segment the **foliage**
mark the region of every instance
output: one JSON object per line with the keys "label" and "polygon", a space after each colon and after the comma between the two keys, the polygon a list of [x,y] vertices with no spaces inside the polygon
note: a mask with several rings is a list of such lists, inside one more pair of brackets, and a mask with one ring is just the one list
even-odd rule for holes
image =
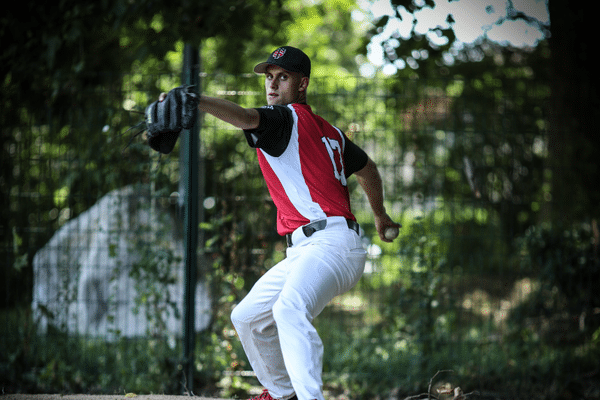
{"label": "foliage", "polygon": [[[390,395],[399,398],[426,391],[427,383],[436,371],[449,369],[454,371],[448,381],[483,392],[496,392],[495,398],[525,398],[556,399],[565,398],[571,390],[588,394],[588,398],[598,398],[599,393],[594,388],[595,371],[595,360],[599,353],[597,328],[593,324],[597,315],[586,315],[586,335],[581,334],[579,325],[569,315],[565,316],[550,287],[537,293],[534,285],[528,286],[532,293],[528,296],[505,298],[504,303],[510,302],[508,324],[501,319],[476,317],[479,312],[488,313],[493,305],[480,305],[481,309],[468,309],[465,305],[469,290],[487,290],[482,281],[488,276],[507,285],[512,279],[509,270],[499,276],[488,270],[471,275],[447,262],[455,251],[465,256],[464,249],[453,248],[442,250],[448,243],[443,241],[436,245],[438,232],[452,232],[451,221],[438,222],[429,215],[405,226],[400,249],[391,251],[399,260],[396,266],[401,272],[397,280],[383,286],[379,271],[362,278],[358,291],[336,302],[316,321],[325,343],[325,366],[327,387],[330,392],[366,398]],[[516,269],[525,274],[532,273],[532,279],[544,279],[532,257],[525,257]],[[470,256],[476,261],[488,257],[490,250],[473,243]],[[565,236],[585,237],[586,225]],[[589,239],[579,243],[589,250]],[[564,246],[553,247],[558,254]],[[346,301],[352,308],[342,308]],[[506,256],[505,250],[495,249]],[[382,257],[388,252],[384,247]]]}
{"label": "foliage", "polygon": [[166,339],[141,339],[129,340],[124,338],[112,343],[83,337],[75,338],[59,331],[53,331],[45,336],[38,336],[36,322],[31,319],[30,309],[16,309],[3,314],[2,318],[5,323],[2,328],[3,349],[0,359],[0,371],[2,388],[7,392],[47,393],[52,392],[93,393],[121,392],[130,391],[164,393],[178,390],[178,380],[177,357],[180,352],[177,346],[172,348]]}
{"label": "foliage", "polygon": [[[10,82],[30,91],[41,89],[46,78],[54,95],[68,88],[65,84],[90,76],[91,72],[126,71],[135,60],[160,59],[180,40],[199,44],[202,39],[218,36],[227,38],[228,48],[236,50],[222,53],[221,60],[227,65],[239,60],[235,53],[246,43],[251,43],[256,37],[276,33],[279,24],[288,18],[280,0],[264,1],[248,1],[230,0],[214,3],[183,1],[169,4],[147,0],[135,2],[116,0],[83,4],[75,0],[64,0],[57,4],[23,5],[12,8],[10,12],[2,21],[2,37],[11,39],[2,54],[2,78],[10,77]],[[93,81],[86,81],[84,86],[98,84]],[[237,30],[245,32],[244,36],[233,34]],[[40,57],[44,62],[36,62]]]}
{"label": "foliage", "polygon": [[[425,79],[399,78],[386,80],[382,86],[370,81],[353,83],[349,78],[343,88],[336,91],[341,94],[346,90],[349,97],[358,99],[350,115],[343,111],[344,102],[336,101],[331,107],[350,128],[354,140],[361,144],[382,169],[385,181],[388,174],[401,175],[401,187],[398,176],[385,185],[393,196],[404,196],[405,202],[418,202],[427,207],[441,201],[451,204],[468,203],[451,209],[452,219],[467,211],[492,216],[501,222],[506,244],[511,243],[512,237],[521,233],[541,215],[551,197],[548,184],[551,174],[545,167],[547,152],[546,124],[547,112],[545,102],[549,95],[548,82],[537,80],[534,74],[527,73],[528,62],[512,60],[509,53],[497,52],[499,63],[482,61],[478,67],[468,70],[454,69],[456,76]],[[359,106],[372,97],[375,92],[378,100],[368,109]],[[392,147],[398,150],[392,154],[386,150]],[[507,79],[509,75],[520,77]]]}
{"label": "foliage", "polygon": [[[426,12],[435,9],[439,6],[443,10],[443,5],[441,1],[433,0],[417,1],[411,0],[391,0],[391,6],[392,14],[379,17],[374,23],[366,36],[362,47],[365,52],[371,43],[382,47],[384,60],[403,69],[419,71],[419,75],[431,77],[440,73],[445,74],[449,67],[459,64],[478,62],[486,55],[486,47],[490,47],[490,40],[482,33],[483,38],[477,40],[472,44],[463,44],[457,39],[456,30],[461,28],[452,14],[447,14],[445,21],[435,26],[427,27],[429,21],[425,21],[430,15]],[[507,2],[505,15],[501,11],[494,25],[501,25],[508,21],[523,21],[534,30],[539,30],[544,38],[550,37],[550,27],[545,22],[540,20],[533,15],[528,15],[529,9],[524,12],[517,10],[513,2]],[[397,28],[399,22],[408,19],[412,19],[412,25],[409,32],[402,32]],[[483,9],[486,5],[475,3],[469,3],[464,6]],[[488,5],[486,11],[490,14],[495,11],[493,5]],[[375,44],[373,38],[386,32]],[[511,51],[510,46],[504,46],[504,48]],[[469,25],[478,23],[470,21]]]}
{"label": "foliage", "polygon": [[[114,0],[84,4],[71,0],[54,3],[16,5],[0,22],[0,33],[4,46],[1,55],[0,75],[5,101],[0,117],[3,132],[0,139],[2,167],[0,174],[1,199],[0,226],[17,228],[14,234],[8,229],[0,229],[0,241],[12,250],[3,254],[6,265],[25,264],[18,278],[12,269],[5,270],[7,279],[22,288],[11,293],[27,293],[19,299],[10,297],[2,307],[29,300],[32,255],[61,224],[88,208],[105,193],[131,183],[147,182],[152,169],[158,176],[153,178],[159,187],[175,190],[176,176],[173,168],[160,169],[148,161],[148,150],[135,142],[123,153],[127,141],[124,130],[139,122],[139,117],[127,110],[139,111],[162,91],[177,85],[179,81],[170,72],[181,64],[175,52],[181,50],[183,40],[198,44],[206,38],[220,36],[225,38],[219,59],[230,72],[239,66],[241,48],[251,53],[256,37],[278,38],[278,24],[287,20],[288,15],[279,1],[223,1],[216,4],[183,1],[176,4],[149,1],[133,2]],[[21,228],[34,224],[43,227],[40,235],[24,235]],[[18,204],[11,200],[20,193],[37,193]],[[12,245],[13,236],[22,238],[18,248]],[[39,210],[38,215],[18,210]],[[246,31],[243,36],[231,32]],[[83,198],[73,199],[85,192]]]}
{"label": "foliage", "polygon": [[[31,257],[59,226],[88,208],[106,192],[133,182],[150,183],[161,200],[180,190],[177,154],[159,159],[137,140],[123,153],[128,137],[120,134],[139,120],[137,115],[122,110],[140,110],[161,92],[179,84],[183,41],[202,42],[202,92],[252,107],[265,103],[261,78],[244,75],[274,47],[287,43],[305,48],[315,62],[309,101],[318,113],[337,124],[379,164],[390,211],[404,225],[399,240],[389,245],[378,240],[365,198],[355,181],[349,180],[355,212],[373,252],[369,260],[373,267],[353,292],[335,301],[316,322],[325,343],[326,390],[351,398],[384,398],[421,391],[436,370],[451,369],[469,386],[504,392],[511,398],[551,397],[568,380],[579,382],[596,364],[600,332],[592,326],[596,296],[578,287],[598,280],[579,280],[583,273],[594,271],[590,224],[563,232],[531,226],[544,217],[552,198],[547,143],[549,54],[546,42],[530,51],[505,48],[484,40],[455,55],[454,65],[432,62],[448,51],[454,35],[450,29],[437,30],[450,43],[434,48],[416,35],[388,54],[407,60],[427,46],[428,58],[388,79],[356,77],[360,30],[352,24],[352,2],[253,1],[159,3],[113,0],[84,5],[73,1],[11,9],[0,24],[2,39],[12,36],[2,54],[2,83],[6,99],[1,116],[0,221],[0,230],[7,290],[1,317],[0,375],[6,391],[115,392],[131,391],[179,394],[182,384],[179,341],[159,336],[111,343],[70,337],[59,331],[39,337],[26,305],[31,284]],[[204,118],[201,132],[204,199],[202,275],[208,280],[213,298],[212,323],[197,339],[195,393],[223,397],[244,397],[257,382],[244,374],[250,368],[228,319],[232,308],[265,270],[282,258],[285,244],[274,232],[275,211],[256,165],[255,153],[248,149],[240,133],[212,118]],[[143,287],[138,304],[158,304],[173,255],[140,244],[146,257],[131,271]],[[547,326],[564,321],[558,314],[566,310],[580,316],[585,309],[585,335],[570,325],[557,344]],[[518,303],[504,296],[519,275],[527,274],[537,292]],[[478,292],[491,298],[485,305],[467,306]],[[510,302],[510,318],[494,319],[506,311],[494,303]],[[409,11],[428,6],[429,2],[401,3]],[[511,261],[514,248],[523,251],[522,265]],[[525,239],[515,244],[512,238],[523,234]],[[158,254],[165,263],[152,264]],[[149,308],[152,318],[162,310]],[[494,293],[488,282],[503,289]]]}
{"label": "foliage", "polygon": [[[135,292],[134,304],[132,310],[137,315],[141,310],[145,310],[145,317],[148,322],[148,326],[146,334],[152,337],[161,336],[167,329],[167,318],[172,313],[177,320],[181,320],[181,313],[176,304],[176,299],[172,299],[169,290],[169,286],[178,284],[177,273],[182,264],[182,259],[171,246],[163,241],[151,241],[149,237],[172,237],[172,232],[168,231],[169,224],[161,226],[164,228],[148,232],[138,232],[139,236],[132,240],[130,247],[131,252],[139,255],[139,260],[129,267],[128,276],[133,279]],[[114,271],[113,280],[120,279],[118,271]]]}
{"label": "foliage", "polygon": [[[595,184],[599,179],[596,157],[600,144],[591,116],[598,114],[598,74],[593,73],[594,23],[592,14],[573,11],[567,2],[560,0],[551,0],[535,3],[546,5],[551,24],[539,18],[531,6],[510,1],[506,3],[506,12],[500,11],[495,22],[490,16],[495,13],[494,6],[472,1],[467,6],[485,8],[489,25],[484,30],[507,23],[521,22],[529,31],[538,30],[542,39],[531,49],[516,48],[502,43],[495,43],[485,34],[473,43],[460,43],[456,34],[461,27],[452,14],[436,26],[427,27],[428,17],[434,8],[444,9],[445,2],[437,1],[391,0],[392,13],[375,21],[365,38],[362,48],[365,54],[370,46],[375,46],[386,62],[399,68],[396,76],[411,76],[415,78],[463,75],[468,79],[472,74],[479,75],[490,69],[490,63],[501,62],[503,72],[514,73],[515,69],[504,64],[511,59],[528,58],[528,67],[520,70],[547,81],[552,87],[552,95],[547,107],[548,123],[544,128],[548,133],[548,151],[550,155],[546,164],[545,178],[547,186],[544,203],[553,200],[554,206],[544,206],[546,216],[556,221],[580,220],[597,216],[600,192]],[[398,26],[400,20],[413,22],[409,32],[401,32]],[[518,210],[522,217],[528,211]],[[513,219],[512,223],[521,224]],[[470,24],[473,20],[469,14]]]}
{"label": "foliage", "polygon": [[600,280],[600,263],[598,253],[598,245],[600,241],[597,222],[595,220],[590,223],[577,223],[568,227],[554,226],[547,224],[530,227],[524,235],[519,239],[522,261],[524,265],[523,271],[536,277],[540,282],[538,304],[534,304],[534,310],[545,314],[554,313],[563,308],[571,315],[581,318],[581,329],[590,334],[600,326],[600,316],[596,315],[600,304],[600,296],[595,287],[595,283]]}
{"label": "foliage", "polygon": [[[456,279],[466,279],[466,275],[452,276],[457,271],[448,265],[435,239],[437,232],[449,230],[429,215],[408,225],[399,249],[390,251],[402,260],[402,284],[371,285],[380,280],[377,275],[364,276],[358,293],[353,291],[347,296],[362,297],[365,304],[377,305],[379,316],[375,322],[370,311],[354,301],[352,309],[342,309],[343,300],[326,309],[316,322],[325,344],[325,387],[330,396],[343,395],[352,398],[375,398],[385,395],[400,397],[424,391],[430,378],[437,370],[452,369],[455,373],[447,380],[480,391],[502,392],[496,398],[530,398],[559,399],[574,386],[589,394],[586,398],[596,398],[586,372],[594,370],[599,350],[597,338],[569,343],[548,341],[543,334],[545,324],[537,327],[513,315],[515,325],[509,329],[487,328],[466,315],[459,305],[460,293],[452,292]],[[55,331],[46,337],[35,336],[35,322],[28,319],[28,312],[19,311],[1,317],[8,322],[2,335],[9,352],[4,352],[0,364],[5,389],[17,388],[31,393],[49,391],[100,393],[132,391],[158,393],[180,393],[182,382],[180,370],[179,346],[173,347],[167,338],[126,340],[110,343],[71,338]],[[242,296],[247,285],[240,275],[226,271],[220,258],[214,258],[210,281],[218,296],[213,323],[208,331],[199,335],[196,360],[196,394],[223,397],[244,397],[257,382],[242,375],[249,365],[230,325],[229,315],[236,298]],[[586,236],[585,224],[578,235],[567,234],[567,240],[577,248],[589,248],[588,241],[574,238]],[[523,304],[530,318],[537,315],[535,297]],[[204,227],[216,233],[229,231],[223,223]],[[523,271],[537,271],[537,265],[527,262],[533,258],[523,258]],[[501,332],[505,340],[494,340],[491,332]]]}

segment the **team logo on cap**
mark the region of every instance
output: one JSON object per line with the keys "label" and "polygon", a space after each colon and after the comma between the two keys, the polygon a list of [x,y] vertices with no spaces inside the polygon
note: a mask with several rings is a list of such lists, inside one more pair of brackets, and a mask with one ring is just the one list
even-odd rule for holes
{"label": "team logo on cap", "polygon": [[282,48],[280,48],[275,51],[274,51],[272,55],[274,59],[278,59],[284,56],[286,49]]}

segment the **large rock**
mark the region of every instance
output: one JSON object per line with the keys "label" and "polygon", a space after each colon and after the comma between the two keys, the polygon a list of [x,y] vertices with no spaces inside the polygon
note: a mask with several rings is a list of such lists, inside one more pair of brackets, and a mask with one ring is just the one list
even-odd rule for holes
{"label": "large rock", "polygon": [[[50,240],[33,258],[34,284],[32,308],[43,332],[51,325],[70,333],[104,337],[109,339],[159,334],[179,335],[182,331],[183,299],[183,239],[176,216],[166,208],[155,205],[147,191],[129,186],[109,193],[88,210],[61,227]],[[196,331],[202,331],[210,322],[210,300],[205,283],[198,283],[196,287]]]}

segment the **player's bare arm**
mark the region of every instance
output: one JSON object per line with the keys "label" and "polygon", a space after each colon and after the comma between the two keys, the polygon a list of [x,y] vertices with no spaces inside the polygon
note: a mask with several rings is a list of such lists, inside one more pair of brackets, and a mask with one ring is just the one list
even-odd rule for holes
{"label": "player's bare arm", "polygon": [[208,113],[221,120],[241,129],[246,130],[258,128],[260,118],[257,110],[252,108],[245,108],[228,100],[213,97],[201,96],[198,107],[200,111]]}
{"label": "player's bare arm", "polygon": [[[201,112],[205,112],[214,116],[219,119],[241,129],[254,129],[258,127],[260,118],[258,111],[252,108],[245,108],[228,100],[212,97],[202,95],[199,100],[198,108]],[[165,93],[160,95],[159,100],[161,101],[166,97]]]}
{"label": "player's bare arm", "polygon": [[374,214],[374,218],[377,231],[381,240],[392,243],[393,239],[386,238],[385,232],[389,228],[398,228],[401,226],[394,222],[387,213],[384,204],[384,199],[382,182],[380,174],[374,161],[369,158],[366,165],[360,170],[354,173],[366,194]]}

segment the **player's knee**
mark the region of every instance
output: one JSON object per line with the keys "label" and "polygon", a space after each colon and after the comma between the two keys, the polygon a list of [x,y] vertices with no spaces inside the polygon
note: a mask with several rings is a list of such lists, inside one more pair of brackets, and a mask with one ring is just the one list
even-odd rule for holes
{"label": "player's knee", "polygon": [[243,308],[238,305],[232,310],[230,317],[231,320],[233,324],[236,329],[239,329],[246,319],[247,316]]}
{"label": "player's knee", "polygon": [[272,309],[273,317],[273,318],[278,325],[282,320],[284,320],[285,319],[286,307],[284,303],[280,297],[274,304]]}

